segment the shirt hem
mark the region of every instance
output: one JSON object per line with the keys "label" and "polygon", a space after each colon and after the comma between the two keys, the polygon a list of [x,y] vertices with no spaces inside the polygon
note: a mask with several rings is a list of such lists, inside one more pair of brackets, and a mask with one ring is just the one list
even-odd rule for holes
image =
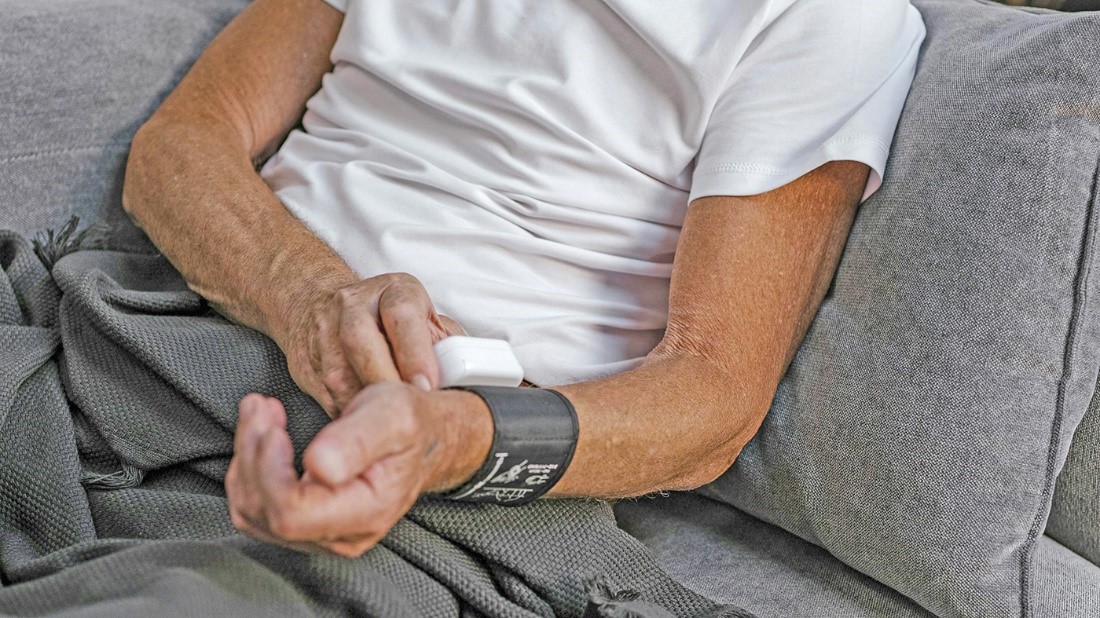
{"label": "shirt hem", "polygon": [[758,195],[784,186],[819,167],[832,161],[851,160],[867,164],[872,170],[861,200],[865,201],[881,187],[890,148],[883,141],[871,136],[848,136],[831,139],[812,155],[785,165],[778,165],[753,162],[734,162],[718,163],[695,171],[689,194],[689,203],[701,197],[716,196],[745,196]]}

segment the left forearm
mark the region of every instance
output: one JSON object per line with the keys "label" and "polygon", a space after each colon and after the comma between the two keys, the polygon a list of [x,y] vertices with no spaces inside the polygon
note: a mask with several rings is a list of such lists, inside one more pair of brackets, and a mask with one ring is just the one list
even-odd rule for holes
{"label": "left forearm", "polygon": [[[746,442],[753,436],[768,409],[780,368],[777,362],[773,371],[753,371],[737,377],[702,357],[679,354],[666,356],[651,355],[641,366],[619,375],[553,388],[566,396],[577,410],[580,437],[571,464],[549,495],[613,498],[637,496],[663,490],[691,489],[710,481],[730,466]],[[439,470],[433,489],[446,489],[473,475],[487,455],[493,427],[483,400],[469,392],[451,391],[440,394],[452,401],[441,405],[439,413],[451,428],[441,449],[455,454],[441,458],[450,463]]]}
{"label": "left forearm", "polygon": [[574,403],[580,423],[580,439],[571,465],[551,494],[565,496],[625,497],[642,495],[661,490],[681,490],[695,488],[717,477],[731,465],[745,443],[755,434],[769,406],[778,377],[777,372],[746,372],[738,377],[702,357],[685,355],[650,356],[641,367],[608,378],[556,388]]}

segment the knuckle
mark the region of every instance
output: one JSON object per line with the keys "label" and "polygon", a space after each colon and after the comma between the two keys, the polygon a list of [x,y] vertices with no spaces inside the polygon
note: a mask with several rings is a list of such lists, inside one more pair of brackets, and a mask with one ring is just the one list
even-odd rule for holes
{"label": "knuckle", "polygon": [[419,284],[419,280],[408,272],[399,271],[397,272],[390,273],[390,282],[394,284],[408,285],[412,284],[417,285]]}
{"label": "knuckle", "polygon": [[347,380],[342,370],[333,370],[326,373],[322,379],[323,386],[332,391],[340,391],[344,389]]}
{"label": "knuckle", "polygon": [[357,295],[357,290],[352,287],[346,287],[338,289],[333,295],[333,298],[337,305],[341,307],[347,307],[353,304]]}
{"label": "knuckle", "polygon": [[386,288],[386,295],[392,301],[417,305],[422,304],[427,300],[428,296],[423,284],[417,278],[410,274],[402,272],[390,273]]}
{"label": "knuckle", "polygon": [[380,287],[384,289],[392,287],[395,284],[400,280],[399,273],[393,272],[389,272],[378,275],[370,280],[375,283]]}

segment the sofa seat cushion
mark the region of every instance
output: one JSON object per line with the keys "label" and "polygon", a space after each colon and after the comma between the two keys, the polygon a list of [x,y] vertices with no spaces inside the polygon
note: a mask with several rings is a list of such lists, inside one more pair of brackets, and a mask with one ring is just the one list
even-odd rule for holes
{"label": "sofa seat cushion", "polygon": [[1075,432],[1067,458],[1057,482],[1046,533],[1095,564],[1100,565],[1100,383],[1083,419]]}
{"label": "sofa seat cushion", "polygon": [[[933,615],[902,595],[840,562],[823,550],[792,535],[719,502],[683,492],[669,497],[622,501],[615,508],[620,526],[647,545],[663,567],[683,584],[720,602],[735,602],[763,618],[817,618],[825,616],[852,618],[925,618]],[[1100,615],[1100,569],[1046,536],[1039,538],[1031,568],[1034,592],[1028,614],[1037,618]]]}
{"label": "sofa seat cushion", "polygon": [[620,527],[642,541],[655,555],[658,561],[672,576],[685,585],[716,600],[737,600],[740,606],[762,618],[818,618],[824,616],[863,618],[886,616],[901,618],[926,618],[932,615],[911,600],[844,564],[822,549],[722,503],[689,493],[675,493],[670,496],[621,501],[614,507]]}

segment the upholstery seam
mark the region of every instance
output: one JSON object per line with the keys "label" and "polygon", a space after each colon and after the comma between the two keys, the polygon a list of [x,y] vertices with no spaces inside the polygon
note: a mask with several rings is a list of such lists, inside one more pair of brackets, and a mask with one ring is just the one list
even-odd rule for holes
{"label": "upholstery seam", "polygon": [[109,142],[102,144],[49,149],[44,150],[21,153],[0,157],[0,164],[16,162],[51,156],[98,150],[106,150],[120,148],[125,148],[129,146],[129,141],[124,142]]}
{"label": "upholstery seam", "polygon": [[1044,505],[1052,498],[1057,478],[1055,471],[1057,455],[1063,441],[1062,437],[1065,414],[1065,400],[1069,376],[1073,371],[1073,364],[1083,308],[1089,301],[1088,284],[1092,270],[1096,229],[1096,207],[1100,197],[1097,193],[1100,188],[1100,157],[1098,157],[1092,180],[1090,193],[1086,206],[1085,222],[1077,269],[1073,286],[1073,296],[1074,302],[1069,321],[1063,360],[1062,375],[1058,385],[1055,414],[1051,427],[1046,466],[1046,476],[1038,511],[1035,516],[1024,545],[1021,557],[1021,617],[1028,618],[1031,614],[1031,583],[1030,569],[1034,556],[1034,548],[1041,533],[1040,526],[1043,519]]}

